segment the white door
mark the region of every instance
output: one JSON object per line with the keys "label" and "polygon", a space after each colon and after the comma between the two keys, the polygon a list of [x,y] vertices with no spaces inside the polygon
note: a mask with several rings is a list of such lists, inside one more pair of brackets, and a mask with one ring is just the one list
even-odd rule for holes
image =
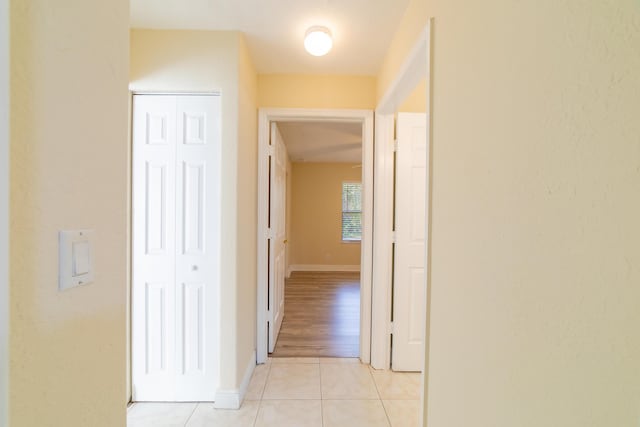
{"label": "white door", "polygon": [[398,113],[397,130],[398,147],[396,157],[395,235],[394,275],[393,286],[393,320],[392,369],[396,371],[421,371],[423,364],[426,299],[425,260],[425,240],[426,232],[425,215],[426,203],[427,139],[426,114]]}
{"label": "white door", "polygon": [[132,380],[134,401],[213,401],[218,382],[218,305],[220,260],[220,98],[216,96],[177,96],[135,95],[133,107],[133,195],[132,324]]}
{"label": "white door", "polygon": [[269,280],[268,319],[269,341],[268,345],[269,353],[274,351],[284,315],[286,260],[286,229],[285,225],[286,211],[286,178],[288,154],[277,126],[274,122],[271,126],[271,145],[272,149],[270,159],[271,168],[270,185],[271,183],[269,206],[270,211],[269,220],[270,235],[269,244]]}

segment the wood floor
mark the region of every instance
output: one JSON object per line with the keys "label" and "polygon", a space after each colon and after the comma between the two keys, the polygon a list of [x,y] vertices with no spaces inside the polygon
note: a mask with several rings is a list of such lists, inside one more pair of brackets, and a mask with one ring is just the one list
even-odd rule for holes
{"label": "wood floor", "polygon": [[359,273],[345,272],[293,272],[291,278],[285,281],[285,313],[280,333],[272,357],[359,357],[360,307],[360,284]]}

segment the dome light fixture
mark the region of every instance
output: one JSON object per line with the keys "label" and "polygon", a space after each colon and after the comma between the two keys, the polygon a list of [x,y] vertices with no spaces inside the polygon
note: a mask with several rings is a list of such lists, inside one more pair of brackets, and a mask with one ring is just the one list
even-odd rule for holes
{"label": "dome light fixture", "polygon": [[308,53],[314,56],[324,56],[331,50],[333,43],[331,33],[328,28],[320,26],[314,26],[307,30],[304,41],[304,46]]}

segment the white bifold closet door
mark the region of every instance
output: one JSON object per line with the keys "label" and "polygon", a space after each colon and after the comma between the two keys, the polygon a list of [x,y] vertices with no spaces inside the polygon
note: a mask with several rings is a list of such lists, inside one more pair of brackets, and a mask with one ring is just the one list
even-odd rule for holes
{"label": "white bifold closet door", "polygon": [[219,96],[188,96],[134,95],[133,106],[132,236],[132,389],[134,401],[213,401],[219,380],[219,290],[220,286],[221,110]]}
{"label": "white bifold closet door", "polygon": [[399,113],[397,119],[396,187],[395,206],[395,253],[394,260],[392,369],[396,371],[419,371],[423,369],[426,297],[425,255],[426,219],[427,128],[426,114],[410,113]]}

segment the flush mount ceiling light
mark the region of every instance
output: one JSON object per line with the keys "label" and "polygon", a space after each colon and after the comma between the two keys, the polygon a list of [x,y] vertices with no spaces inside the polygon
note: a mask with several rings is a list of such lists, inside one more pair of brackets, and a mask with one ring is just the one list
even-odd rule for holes
{"label": "flush mount ceiling light", "polygon": [[331,33],[326,27],[315,26],[308,29],[305,36],[304,45],[308,53],[314,56],[325,56],[331,49],[333,43]]}

